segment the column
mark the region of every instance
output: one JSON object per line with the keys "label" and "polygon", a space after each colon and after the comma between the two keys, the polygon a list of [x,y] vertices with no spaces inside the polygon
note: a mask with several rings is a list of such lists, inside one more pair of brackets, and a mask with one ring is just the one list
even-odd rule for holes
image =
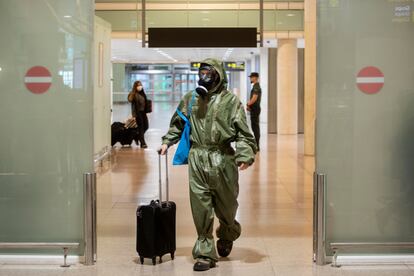
{"label": "column", "polygon": [[269,48],[268,51],[268,94],[268,103],[267,107],[268,109],[267,113],[268,121],[267,128],[268,126],[268,133],[275,134],[277,133],[277,48]]}
{"label": "column", "polygon": [[250,91],[248,87],[247,86],[247,73],[246,71],[237,72],[239,73],[240,91],[240,93],[239,97],[244,106],[246,105],[247,101],[247,96]]}
{"label": "column", "polygon": [[263,133],[267,133],[268,111],[268,77],[269,79],[268,72],[268,48],[260,48],[260,70],[259,68],[260,76],[260,83],[262,91],[261,104],[261,111],[260,122],[264,124],[262,129]]}
{"label": "column", "polygon": [[277,71],[278,78],[277,89],[278,94],[277,97],[277,126],[278,134],[298,134],[298,65],[297,42],[295,39],[279,39]]}
{"label": "column", "polygon": [[316,98],[316,0],[305,0],[305,13],[304,17],[305,35],[305,101],[304,114],[305,118],[304,125],[304,151],[305,155],[315,155],[315,128]]}

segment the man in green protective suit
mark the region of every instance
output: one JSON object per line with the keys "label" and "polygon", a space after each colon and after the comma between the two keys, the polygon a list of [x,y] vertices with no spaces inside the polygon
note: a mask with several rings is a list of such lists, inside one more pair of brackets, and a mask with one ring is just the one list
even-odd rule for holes
{"label": "man in green protective suit", "polygon": [[[213,59],[208,59],[201,63],[199,74],[200,79],[196,91],[187,93],[180,102],[178,109],[188,118],[188,107],[195,94],[190,117],[191,129],[190,139],[192,144],[188,159],[191,208],[195,225],[198,233],[198,238],[193,249],[193,256],[196,260],[194,271],[204,271],[214,267],[218,260],[213,235],[213,227],[214,213],[218,217],[220,224],[216,230],[217,240],[217,250],[220,256],[226,257],[231,253],[233,242],[241,235],[241,226],[235,219],[238,206],[237,198],[239,190],[238,181],[238,167],[243,170],[249,167],[253,162],[257,149],[255,140],[248,127],[243,106],[237,96],[227,90],[227,77],[221,62]],[[179,142],[185,123],[176,111],[171,120],[169,131],[162,139],[161,154],[165,154],[168,147]],[[231,145],[235,141],[235,151]]]}

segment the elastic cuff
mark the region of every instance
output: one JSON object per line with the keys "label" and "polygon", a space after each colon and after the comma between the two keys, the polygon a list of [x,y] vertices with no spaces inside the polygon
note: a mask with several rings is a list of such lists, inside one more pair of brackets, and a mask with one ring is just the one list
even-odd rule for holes
{"label": "elastic cuff", "polygon": [[162,144],[166,144],[168,147],[168,148],[172,146],[174,143],[172,143],[168,140],[162,140]]}
{"label": "elastic cuff", "polygon": [[254,163],[254,159],[252,157],[251,159],[245,160],[241,159],[237,159],[236,162],[237,165],[239,166],[244,163],[249,164],[247,165],[252,165]]}

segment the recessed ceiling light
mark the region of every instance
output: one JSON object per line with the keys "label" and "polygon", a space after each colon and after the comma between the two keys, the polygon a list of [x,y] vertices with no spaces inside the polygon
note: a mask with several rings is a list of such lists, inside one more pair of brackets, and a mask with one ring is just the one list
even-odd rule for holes
{"label": "recessed ceiling light", "polygon": [[64,18],[71,18],[73,16],[69,15],[64,15]]}
{"label": "recessed ceiling light", "polygon": [[0,71],[2,71],[2,67],[0,67]]}
{"label": "recessed ceiling light", "polygon": [[292,13],[288,13],[290,14],[287,14],[287,16],[292,17],[296,15]]}

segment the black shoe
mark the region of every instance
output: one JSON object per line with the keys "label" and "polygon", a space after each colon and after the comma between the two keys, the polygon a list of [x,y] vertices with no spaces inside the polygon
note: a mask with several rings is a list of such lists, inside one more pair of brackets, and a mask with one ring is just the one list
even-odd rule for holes
{"label": "black shoe", "polygon": [[145,148],[144,149],[149,147],[145,144],[141,144],[141,148]]}
{"label": "black shoe", "polygon": [[233,245],[233,242],[231,241],[220,239],[217,242],[217,250],[220,256],[223,257],[227,257],[231,253]]}
{"label": "black shoe", "polygon": [[212,260],[207,258],[197,258],[197,260],[195,264],[194,265],[193,270],[196,271],[206,271],[210,269],[210,268],[214,268],[216,265],[215,266],[215,261]]}

